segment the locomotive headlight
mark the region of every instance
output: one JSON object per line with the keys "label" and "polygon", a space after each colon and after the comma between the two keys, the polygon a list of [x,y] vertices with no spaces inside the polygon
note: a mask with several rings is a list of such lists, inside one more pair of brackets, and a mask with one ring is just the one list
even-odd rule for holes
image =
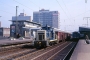
{"label": "locomotive headlight", "polygon": [[41,42],[38,43],[41,44]]}

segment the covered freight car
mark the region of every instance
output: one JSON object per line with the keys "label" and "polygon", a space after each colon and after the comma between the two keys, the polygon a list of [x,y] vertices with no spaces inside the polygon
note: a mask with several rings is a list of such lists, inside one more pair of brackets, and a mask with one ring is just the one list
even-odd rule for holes
{"label": "covered freight car", "polygon": [[71,34],[67,32],[59,30],[57,30],[56,33],[58,37],[59,38],[57,38],[59,42],[64,42],[62,41],[70,40],[71,36]]}

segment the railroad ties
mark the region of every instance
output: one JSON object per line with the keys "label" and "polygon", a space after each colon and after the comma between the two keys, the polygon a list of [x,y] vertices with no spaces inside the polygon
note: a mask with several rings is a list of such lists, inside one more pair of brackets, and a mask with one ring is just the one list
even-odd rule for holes
{"label": "railroad ties", "polygon": [[[60,59],[58,60],[62,59],[60,60],[65,59],[63,60],[67,59],[65,60],[69,59],[70,55],[72,52],[71,52],[74,48],[76,44],[76,42],[68,41],[64,41],[66,42],[61,42],[58,44],[54,44],[56,45],[50,46],[49,47],[42,49],[38,49],[37,51],[37,49],[33,47],[34,48],[31,48],[30,43],[25,44],[21,44],[21,45],[22,46],[18,45],[14,47],[13,45],[11,46],[12,45],[8,46],[8,47],[9,48],[4,50],[4,48],[8,48],[6,47],[0,49],[0,60],[47,60],[45,59],[50,60],[55,60]],[[28,45],[28,49],[27,47]]]}

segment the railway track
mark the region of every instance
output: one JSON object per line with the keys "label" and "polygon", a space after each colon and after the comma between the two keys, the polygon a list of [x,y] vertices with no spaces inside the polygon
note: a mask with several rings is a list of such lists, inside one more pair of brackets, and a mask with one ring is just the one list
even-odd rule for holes
{"label": "railway track", "polygon": [[49,60],[49,56],[50,57],[54,54],[59,50],[61,49],[62,50],[66,47],[64,46],[68,46],[68,45],[72,43],[70,42],[63,42],[65,43],[54,45],[56,46],[52,46],[45,49],[42,49],[38,51],[25,55],[14,59],[15,60],[44,60],[48,59]]}
{"label": "railway track", "polygon": [[[32,60],[51,60],[52,57],[51,56],[55,54],[58,50],[61,51],[65,48],[70,44],[72,43],[66,43],[64,44],[63,44],[52,49],[46,52],[45,52],[38,56],[31,59]],[[67,46],[67,44],[68,44],[68,45]],[[42,59],[42,57],[43,57],[43,58]]]}
{"label": "railway track", "polygon": [[27,43],[23,44],[18,44],[6,45],[2,46],[4,45],[0,46],[0,52],[9,50],[14,49],[16,49],[26,45],[31,45],[31,43]]}
{"label": "railway track", "polygon": [[7,52],[2,54],[1,56],[0,54],[0,60],[11,60],[17,57],[22,56],[25,54],[31,53],[37,50],[35,49],[16,49],[18,50],[8,51]]}
{"label": "railway track", "polygon": [[6,60],[15,58],[15,57],[23,55],[29,53],[36,51],[36,49],[32,49],[31,46],[28,46],[28,43],[26,47],[24,43],[23,45],[11,46],[6,46],[1,48],[3,49],[0,49],[0,60]]}
{"label": "railway track", "polygon": [[[30,49],[22,48],[19,47],[15,49],[10,49],[12,50],[8,49],[10,50],[0,52],[0,60],[12,60],[20,57],[28,54],[32,54],[40,52],[44,50],[45,49],[38,50],[36,49],[32,49],[28,48]],[[53,47],[51,46],[47,48]],[[57,45],[58,45],[58,44],[57,43]]]}
{"label": "railway track", "polygon": [[[41,49],[41,50],[31,49],[29,48],[29,49],[27,49],[25,48],[23,49],[23,48],[12,49],[7,51],[7,52],[5,51],[5,52],[0,52],[0,60],[56,60],[58,58],[60,60],[60,59],[62,60],[62,59],[61,59],[62,57],[58,58],[58,56],[63,56],[63,60],[67,54],[62,54],[61,52],[64,52],[64,53],[66,52],[68,53],[67,51],[69,51],[70,48],[72,44],[73,45],[73,43],[72,42],[62,42],[62,43],[54,45],[53,46],[48,47],[44,49]],[[60,53],[61,55],[59,55]],[[68,46],[69,46],[69,49]],[[66,51],[66,50],[68,50]]]}
{"label": "railway track", "polygon": [[60,50],[58,51],[46,60],[69,60],[69,57],[71,56],[67,56],[71,54],[70,53],[75,46],[77,44],[74,42],[70,44],[69,44]]}

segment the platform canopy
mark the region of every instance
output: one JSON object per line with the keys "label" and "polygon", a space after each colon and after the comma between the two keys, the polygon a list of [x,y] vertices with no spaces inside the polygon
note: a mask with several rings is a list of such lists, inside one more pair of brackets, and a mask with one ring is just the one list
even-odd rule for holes
{"label": "platform canopy", "polygon": [[82,31],[90,31],[90,28],[84,27],[79,27],[79,32]]}
{"label": "platform canopy", "polygon": [[32,28],[27,27],[23,27],[23,28],[31,30],[40,30],[41,28],[32,27]]}

